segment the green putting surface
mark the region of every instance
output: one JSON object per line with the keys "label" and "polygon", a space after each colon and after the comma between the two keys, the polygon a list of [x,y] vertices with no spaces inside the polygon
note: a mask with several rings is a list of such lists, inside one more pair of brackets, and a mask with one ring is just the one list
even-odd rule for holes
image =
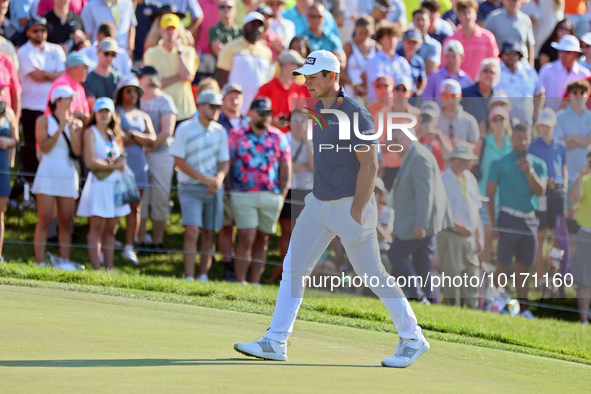
{"label": "green putting surface", "polygon": [[269,318],[259,315],[198,307],[93,294],[13,286],[0,286],[0,392],[178,392],[243,391],[278,392],[310,391],[315,392],[352,392],[416,390],[423,391],[551,391],[570,392],[591,390],[591,366],[491,349],[431,340],[431,349],[409,368],[401,370],[381,367],[379,362],[394,351],[398,338],[390,334],[309,322],[297,322],[286,362],[270,362],[244,357],[233,350],[233,343],[249,341],[263,334],[269,323]]}

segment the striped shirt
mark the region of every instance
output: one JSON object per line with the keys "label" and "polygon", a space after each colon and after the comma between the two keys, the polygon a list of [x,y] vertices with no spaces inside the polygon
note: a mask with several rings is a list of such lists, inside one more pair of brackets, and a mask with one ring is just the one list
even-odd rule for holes
{"label": "striped shirt", "polygon": [[[225,128],[216,122],[211,122],[207,128],[202,125],[198,118],[194,117],[181,123],[176,130],[174,140],[170,150],[170,155],[183,159],[192,167],[197,171],[205,176],[215,176],[219,168],[219,163],[229,161],[228,137]],[[179,170],[177,175],[178,183],[186,185],[190,184],[197,185],[201,183],[190,176]]]}

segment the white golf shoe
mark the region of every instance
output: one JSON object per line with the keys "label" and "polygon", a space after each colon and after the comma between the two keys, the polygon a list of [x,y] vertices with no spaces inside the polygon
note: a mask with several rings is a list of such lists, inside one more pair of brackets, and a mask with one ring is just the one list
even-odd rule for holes
{"label": "white golf shoe", "polygon": [[427,351],[430,347],[429,343],[426,340],[422,334],[420,340],[412,340],[400,338],[400,342],[397,346],[395,353],[391,356],[382,360],[381,365],[387,367],[404,368],[409,366],[420,356]]}
{"label": "white golf shoe", "polygon": [[261,340],[256,340],[250,343],[236,343],[233,348],[238,352],[248,356],[255,357],[267,360],[282,361],[287,361],[287,343],[281,343],[274,340],[263,337]]}

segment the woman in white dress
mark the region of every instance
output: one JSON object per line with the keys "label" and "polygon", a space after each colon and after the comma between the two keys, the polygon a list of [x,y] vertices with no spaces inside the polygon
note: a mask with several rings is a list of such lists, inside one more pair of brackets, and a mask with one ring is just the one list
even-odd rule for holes
{"label": "woman in white dress", "polygon": [[100,270],[100,255],[103,254],[105,270],[113,270],[115,237],[119,217],[125,216],[131,212],[129,205],[116,201],[117,184],[122,180],[122,173],[126,167],[125,156],[120,155],[123,151],[123,134],[120,128],[113,101],[104,97],[96,100],[93,108],[94,112],[84,133],[84,150],[83,155],[87,168],[91,171],[84,186],[77,213],[78,216],[89,217],[89,233],[87,238],[89,255],[94,270]]}
{"label": "woman in white dress", "polygon": [[41,266],[44,262],[47,234],[57,207],[58,236],[60,247],[60,257],[69,261],[71,248],[71,224],[76,210],[75,201],[79,195],[79,181],[78,172],[73,157],[81,154],[81,133],[83,124],[70,113],[70,108],[73,98],[77,94],[68,86],[58,86],[51,94],[49,106],[52,115],[39,117],[36,122],[35,136],[41,152],[42,156],[31,190],[36,196],[38,211],[38,220],[35,228],[34,239],[34,247],[37,264]]}

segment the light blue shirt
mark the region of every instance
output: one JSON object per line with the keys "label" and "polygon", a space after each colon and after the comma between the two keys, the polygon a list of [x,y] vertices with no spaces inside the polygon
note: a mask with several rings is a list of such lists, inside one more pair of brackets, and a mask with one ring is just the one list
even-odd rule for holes
{"label": "light blue shirt", "polygon": [[160,0],[160,5],[167,5],[172,4],[176,5],[178,11],[184,13],[188,10],[192,18],[195,19],[200,17],[204,14],[197,0]]}
{"label": "light blue shirt", "polygon": [[[588,137],[591,132],[591,111],[586,109],[580,116],[569,106],[557,113],[557,125],[554,134],[557,138],[564,138],[568,136]],[[567,167],[569,174],[569,180],[574,181],[586,161],[586,147],[578,147],[578,148],[567,150]]]}
{"label": "light blue shirt", "polygon": [[127,45],[129,30],[133,27],[137,26],[137,21],[132,1],[130,0],[118,0],[119,14],[119,23],[116,24],[110,9],[105,0],[90,0],[85,8],[83,8],[81,15],[84,25],[86,33],[91,37],[91,41],[95,41],[97,32],[99,27],[102,23],[109,22],[113,23],[117,27],[116,40],[121,48],[127,49]]}
{"label": "light blue shirt", "polygon": [[511,117],[516,117],[522,122],[531,124],[533,117],[533,97],[542,94],[543,86],[534,68],[529,65],[522,62],[517,62],[517,68],[514,73],[501,61],[501,71],[499,81],[495,88],[497,91],[501,91],[511,98],[512,108],[510,113]]}
{"label": "light blue shirt", "polygon": [[19,19],[25,18],[29,18],[34,15],[37,15],[38,0],[22,0],[14,1],[14,0],[10,2],[10,6],[11,20],[21,34],[24,30],[24,27],[19,23]]}
{"label": "light blue shirt", "polygon": [[[295,36],[302,36],[308,30],[308,26],[307,15],[303,15],[299,13],[295,6],[291,8],[284,11],[282,15],[284,18],[293,22],[295,26]],[[325,10],[324,15],[325,21],[323,27],[323,31],[327,34],[331,34],[335,35],[340,38],[337,25],[335,20],[331,13],[327,10]]]}
{"label": "light blue shirt", "polygon": [[390,75],[394,79],[395,79],[401,76],[406,76],[412,79],[412,73],[411,68],[406,58],[395,54],[393,59],[388,56],[382,49],[376,53],[376,55],[367,62],[366,70],[367,92],[367,97],[372,98],[376,97],[375,87],[374,87],[373,82],[380,76]]}
{"label": "light blue shirt", "polygon": [[427,34],[423,37],[423,45],[418,49],[417,54],[422,57],[425,62],[430,61],[440,64],[441,60],[441,56],[442,48],[440,43]]}
{"label": "light blue shirt", "polygon": [[331,52],[338,51],[343,52],[342,44],[340,38],[330,33],[325,33],[323,32],[321,37],[314,35],[308,27],[303,35],[307,37],[313,51],[321,50],[325,50]]}

